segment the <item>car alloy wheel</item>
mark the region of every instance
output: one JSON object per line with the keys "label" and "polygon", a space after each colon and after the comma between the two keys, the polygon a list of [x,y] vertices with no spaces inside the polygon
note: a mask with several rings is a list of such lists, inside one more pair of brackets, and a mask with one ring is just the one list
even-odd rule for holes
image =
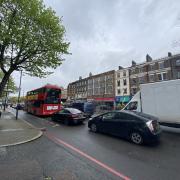
{"label": "car alloy wheel", "polygon": [[96,124],[92,124],[90,128],[92,132],[97,132],[97,128]]}
{"label": "car alloy wheel", "polygon": [[131,141],[136,144],[142,144],[143,142],[143,138],[139,132],[135,132],[131,133]]}

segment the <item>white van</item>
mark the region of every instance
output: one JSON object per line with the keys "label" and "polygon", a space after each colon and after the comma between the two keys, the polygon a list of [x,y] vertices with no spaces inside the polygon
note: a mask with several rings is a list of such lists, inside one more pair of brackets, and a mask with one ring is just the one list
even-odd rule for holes
{"label": "white van", "polygon": [[160,122],[161,122],[168,125],[168,124],[173,125],[173,124],[178,127],[180,127],[180,79],[176,80],[173,80],[160,82],[145,84],[140,85],[140,90],[131,100],[124,108],[124,110],[131,110],[146,113],[158,117]]}

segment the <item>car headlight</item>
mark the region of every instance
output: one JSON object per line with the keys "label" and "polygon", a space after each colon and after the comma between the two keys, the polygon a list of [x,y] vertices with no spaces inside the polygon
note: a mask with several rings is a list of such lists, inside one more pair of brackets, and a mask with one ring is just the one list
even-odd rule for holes
{"label": "car headlight", "polygon": [[150,131],[153,132],[154,130],[152,123],[152,121],[148,121],[147,123],[146,121],[146,124]]}

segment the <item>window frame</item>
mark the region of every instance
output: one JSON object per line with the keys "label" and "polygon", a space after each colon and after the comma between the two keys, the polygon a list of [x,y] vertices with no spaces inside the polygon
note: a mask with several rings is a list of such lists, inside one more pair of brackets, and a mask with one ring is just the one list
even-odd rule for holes
{"label": "window frame", "polygon": [[[164,69],[165,68],[165,64],[164,61],[160,61],[162,62],[158,62],[158,65],[159,69]],[[163,65],[163,67],[160,66]]]}

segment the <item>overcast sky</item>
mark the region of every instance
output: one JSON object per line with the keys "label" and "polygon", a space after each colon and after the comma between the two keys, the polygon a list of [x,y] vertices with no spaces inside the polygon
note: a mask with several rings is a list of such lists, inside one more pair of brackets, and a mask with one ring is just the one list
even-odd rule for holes
{"label": "overcast sky", "polygon": [[[93,75],[96,74],[114,69],[117,70],[119,65],[126,67],[130,66],[132,60],[139,62],[143,62],[147,53],[153,58],[155,59],[166,56],[168,52],[176,53],[180,52],[180,1],[178,0],[97,0],[44,0],[44,2],[47,7],[51,6],[56,12],[58,16],[63,17],[63,24],[66,29],[66,39],[71,43],[69,51],[73,54],[65,57],[66,59],[61,66],[55,70],[54,74],[44,79],[35,78],[24,76],[22,82],[22,93],[41,86],[48,83],[55,84],[66,87],[72,81],[78,80],[79,76],[87,77],[91,71]],[[16,84],[19,85],[19,74],[15,73],[14,75]]]}

